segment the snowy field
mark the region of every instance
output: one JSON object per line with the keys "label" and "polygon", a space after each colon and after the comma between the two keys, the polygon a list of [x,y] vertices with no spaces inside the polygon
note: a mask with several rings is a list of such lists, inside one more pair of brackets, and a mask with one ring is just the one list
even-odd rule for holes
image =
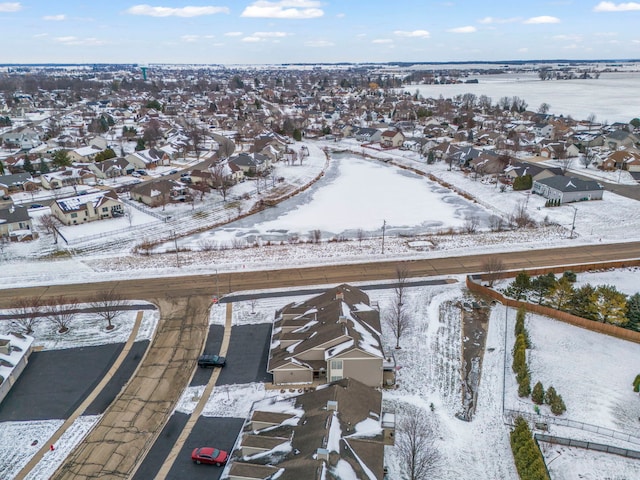
{"label": "snowy field", "polygon": [[536,111],[543,102],[550,105],[549,113],[570,116],[575,119],[586,119],[591,114],[595,114],[598,122],[628,122],[640,113],[640,99],[636,96],[630,96],[627,92],[640,90],[640,72],[602,73],[599,79],[541,81],[536,73],[523,73],[513,74],[483,75],[474,77],[480,81],[476,84],[420,85],[408,85],[401,90],[413,93],[417,90],[423,97],[439,98],[441,94],[445,99],[468,93],[478,96],[487,95],[495,105],[502,97],[518,97],[527,101],[529,110]]}

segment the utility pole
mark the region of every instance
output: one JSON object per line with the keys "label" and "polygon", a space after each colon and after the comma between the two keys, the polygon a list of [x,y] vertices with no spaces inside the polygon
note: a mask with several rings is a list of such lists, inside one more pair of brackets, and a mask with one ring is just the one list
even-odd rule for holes
{"label": "utility pole", "polygon": [[575,206],[571,205],[570,206],[574,209],[574,213],[573,217],[571,230],[570,237],[572,239],[574,238],[575,222],[577,213],[577,209]]}
{"label": "utility pole", "polygon": [[381,250],[383,255],[384,255],[385,237],[386,224],[386,220],[383,220],[382,233],[382,248]]}
{"label": "utility pole", "polygon": [[178,268],[180,268],[179,255],[179,253],[177,243],[177,238],[175,230],[171,231],[173,238],[174,242],[174,246],[176,255],[176,263]]}

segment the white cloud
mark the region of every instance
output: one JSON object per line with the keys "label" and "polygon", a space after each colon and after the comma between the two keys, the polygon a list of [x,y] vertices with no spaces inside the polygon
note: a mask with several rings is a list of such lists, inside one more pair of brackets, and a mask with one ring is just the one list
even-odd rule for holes
{"label": "white cloud", "polygon": [[330,47],[335,45],[333,42],[325,40],[315,40],[311,41],[307,41],[304,45],[308,47],[319,48],[326,47]]}
{"label": "white cloud", "polygon": [[107,43],[94,37],[84,38],[80,38],[73,36],[63,36],[61,37],[55,37],[54,39],[55,41],[64,45],[75,46],[75,45],[82,46],[101,46]]}
{"label": "white cloud", "polygon": [[43,20],[50,21],[62,21],[66,19],[66,15],[62,14],[57,14],[59,15],[54,15],[42,16]]}
{"label": "white cloud", "polygon": [[16,2],[13,3],[7,2],[3,3],[0,3],[0,12],[15,12],[21,10],[22,7],[20,3]]}
{"label": "white cloud", "polygon": [[528,19],[527,19],[522,23],[529,24],[551,24],[560,23],[560,19],[556,17],[550,16],[539,16],[537,17],[532,17]]}
{"label": "white cloud", "polygon": [[583,36],[578,34],[563,34],[561,35],[557,35],[553,37],[554,40],[565,41],[580,42],[583,40]]}
{"label": "white cloud", "polygon": [[397,30],[399,31],[394,31],[395,36],[406,37],[424,38],[428,38],[430,37],[430,33],[429,32],[425,30],[403,31]]}
{"label": "white cloud", "polygon": [[372,43],[377,44],[388,44],[393,43],[393,40],[391,39],[376,39],[372,40]]}
{"label": "white cloud", "polygon": [[264,0],[258,0],[251,5],[247,6],[240,17],[266,18],[293,19],[306,19],[322,17],[325,11],[317,7],[321,6],[320,2],[312,0],[283,0],[275,2]]}
{"label": "white cloud", "polygon": [[229,7],[205,6],[187,6],[179,8],[152,6],[144,4],[133,6],[126,10],[127,13],[134,15],[140,15],[156,17],[168,17],[172,16],[181,17],[192,17],[222,13],[230,13]]}
{"label": "white cloud", "polygon": [[459,27],[446,30],[451,33],[472,33],[477,31],[476,27],[472,26],[462,26],[464,27]]}
{"label": "white cloud", "polygon": [[521,20],[521,17],[504,18],[487,17],[480,19],[478,22],[482,24],[504,24],[517,22]]}
{"label": "white cloud", "polygon": [[613,12],[632,11],[636,11],[640,10],[640,3],[635,2],[631,2],[616,4],[612,2],[603,1],[594,7],[593,11],[598,12]]}
{"label": "white cloud", "polygon": [[367,36],[367,34],[365,33],[361,33],[356,36],[359,38],[363,38]]}
{"label": "white cloud", "polygon": [[276,43],[280,40],[278,39],[291,35],[285,32],[255,32],[249,36],[243,38],[242,41],[251,43],[262,42],[266,41],[270,39],[275,43]]}
{"label": "white cloud", "polygon": [[343,13],[339,13],[335,15],[337,16],[335,17],[339,18],[343,18],[347,15]]}
{"label": "white cloud", "polygon": [[48,35],[48,33],[38,33],[40,34],[36,34],[35,33],[34,38],[38,38],[47,37]]}
{"label": "white cloud", "polygon": [[182,41],[190,43],[197,42],[200,37],[197,35],[183,35],[181,38]]}
{"label": "white cloud", "polygon": [[243,34],[243,32],[235,31],[231,32],[228,32],[223,35],[226,36],[233,37],[242,36]]}

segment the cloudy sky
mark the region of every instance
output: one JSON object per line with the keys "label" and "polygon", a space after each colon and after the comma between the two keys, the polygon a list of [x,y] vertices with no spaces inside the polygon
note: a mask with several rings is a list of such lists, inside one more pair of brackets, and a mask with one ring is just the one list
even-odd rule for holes
{"label": "cloudy sky", "polygon": [[624,2],[589,0],[507,0],[484,2],[473,0],[434,1],[430,0],[151,0],[149,4],[122,0],[26,0],[5,2],[0,0],[0,24],[2,28],[0,63],[214,63],[223,64],[320,62],[455,61],[558,59],[640,59],[640,1]]}

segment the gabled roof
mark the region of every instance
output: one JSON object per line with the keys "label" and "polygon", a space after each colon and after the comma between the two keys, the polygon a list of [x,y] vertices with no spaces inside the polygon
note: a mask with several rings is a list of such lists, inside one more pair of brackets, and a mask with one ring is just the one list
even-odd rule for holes
{"label": "gabled roof", "polygon": [[27,222],[31,219],[28,214],[28,210],[26,207],[18,206],[10,206],[12,207],[4,208],[0,209],[0,223],[9,224],[21,222]]}
{"label": "gabled roof", "polygon": [[8,188],[11,187],[15,187],[23,185],[27,181],[33,180],[31,173],[24,172],[26,173],[9,174],[0,176],[0,184]]}
{"label": "gabled roof", "polygon": [[[234,473],[242,471],[240,465],[261,465],[283,470],[278,478],[284,480],[315,479],[317,471],[325,471],[325,480],[338,480],[345,469],[352,473],[352,478],[367,480],[379,480],[383,479],[384,447],[381,423],[381,413],[382,393],[352,379],[342,379],[311,392],[305,393],[293,398],[276,402],[269,401],[268,409],[275,412],[282,404],[281,411],[290,411],[294,407],[299,417],[297,421],[286,419],[279,425],[254,433],[248,424],[243,434],[240,446],[274,445],[273,450],[247,458],[240,458],[240,452],[234,452],[234,459],[229,471]],[[317,458],[318,448],[327,451],[328,460]],[[273,442],[256,442],[255,436],[273,438]],[[290,439],[288,448],[282,448],[283,439]],[[259,402],[255,407],[254,417],[261,407]],[[331,403],[336,409],[327,408]]]}
{"label": "gabled roof", "polygon": [[604,189],[602,185],[596,181],[587,181],[574,177],[558,176],[557,176],[535,181],[538,183],[549,186],[549,187],[562,192],[585,192],[598,190],[602,190]]}
{"label": "gabled roof", "polygon": [[98,209],[108,200],[112,200],[120,203],[120,201],[117,195],[114,191],[110,190],[110,191],[104,191],[85,195],[81,195],[58,200],[56,202],[61,210],[66,213],[86,210],[87,206],[87,203],[92,203],[94,208]]}

